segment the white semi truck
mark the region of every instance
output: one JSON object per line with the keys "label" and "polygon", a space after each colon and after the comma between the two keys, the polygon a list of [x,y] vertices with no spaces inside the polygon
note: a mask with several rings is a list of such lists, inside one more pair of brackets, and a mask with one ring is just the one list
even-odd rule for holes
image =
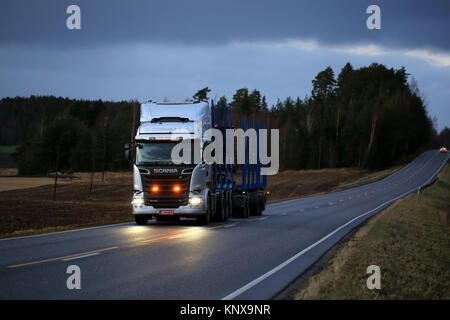
{"label": "white semi truck", "polygon": [[[132,208],[136,223],[140,225],[147,224],[148,220],[154,218],[159,221],[177,220],[181,217],[196,218],[199,224],[206,225],[213,219],[217,221],[225,221],[233,215],[244,217],[251,215],[260,215],[265,208],[266,196],[264,189],[266,185],[266,176],[261,177],[261,163],[253,164],[244,163],[240,165],[212,163],[208,165],[202,158],[202,151],[211,141],[203,135],[209,128],[215,128],[224,132],[228,128],[232,128],[231,111],[227,106],[211,105],[206,102],[194,103],[162,103],[150,102],[141,104],[140,123],[133,143],[125,146],[128,158],[133,160],[133,193]],[[192,144],[191,154],[192,164],[176,164],[171,157],[172,149],[182,141]],[[239,185],[234,181],[233,174],[239,168],[243,182]],[[245,130],[245,119],[242,118],[243,129]]]}

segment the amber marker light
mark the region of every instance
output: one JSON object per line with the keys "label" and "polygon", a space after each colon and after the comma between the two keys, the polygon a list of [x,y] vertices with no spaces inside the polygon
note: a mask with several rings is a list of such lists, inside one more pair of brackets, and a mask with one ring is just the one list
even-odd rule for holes
{"label": "amber marker light", "polygon": [[173,188],[173,191],[176,192],[180,192],[181,191],[181,187],[179,185],[175,185]]}
{"label": "amber marker light", "polygon": [[152,186],[151,190],[153,191],[151,192],[158,192],[159,191],[159,187],[157,185],[153,185],[155,186]]}

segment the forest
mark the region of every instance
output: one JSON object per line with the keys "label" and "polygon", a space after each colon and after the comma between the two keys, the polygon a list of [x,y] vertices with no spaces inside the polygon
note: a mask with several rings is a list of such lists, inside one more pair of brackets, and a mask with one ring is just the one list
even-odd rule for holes
{"label": "forest", "polygon": [[[229,102],[234,114],[266,120],[271,128],[280,128],[280,159],[281,169],[314,169],[338,167],[356,167],[374,170],[387,167],[408,156],[423,150],[449,144],[449,129],[445,128],[438,134],[427,112],[426,105],[416,82],[403,68],[395,69],[376,63],[356,69],[348,62],[336,76],[332,68],[328,67],[318,73],[312,81],[312,92],[305,97],[288,97],[269,107],[265,97],[258,89],[239,88]],[[27,97],[3,98],[0,102],[0,117],[2,124],[0,131],[0,145],[19,145],[14,155],[17,162],[20,174],[45,174],[56,171],[82,171],[129,170],[131,165],[123,158],[123,146],[132,140],[139,121],[139,102],[130,100],[117,102],[80,100],[50,96],[31,96]],[[210,89],[206,87],[196,92],[192,99],[197,101],[208,100]],[[227,103],[227,97],[222,96],[219,103]]]}

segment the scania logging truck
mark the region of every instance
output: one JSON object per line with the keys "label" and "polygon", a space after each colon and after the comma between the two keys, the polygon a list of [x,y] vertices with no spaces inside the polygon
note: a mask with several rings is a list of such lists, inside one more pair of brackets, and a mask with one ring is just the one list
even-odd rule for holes
{"label": "scania logging truck", "polygon": [[[133,143],[126,146],[126,153],[130,160],[133,155],[133,189],[132,210],[137,224],[144,225],[153,217],[158,221],[178,220],[182,217],[196,218],[199,224],[206,225],[212,220],[223,222],[233,216],[247,217],[251,215],[260,215],[265,208],[266,198],[265,188],[267,183],[266,176],[261,174],[261,165],[258,154],[256,163],[250,164],[249,157],[248,138],[243,138],[243,151],[245,159],[243,164],[226,163],[225,158],[227,145],[225,131],[232,128],[231,108],[224,105],[210,105],[206,102],[194,103],[160,103],[150,102],[141,104],[140,123]],[[204,134],[210,127],[223,131],[223,160],[207,164],[202,156],[204,149],[213,141]],[[191,144],[190,164],[173,162],[172,149],[181,142]],[[234,179],[233,175],[238,168],[243,179],[239,185]],[[241,118],[242,128],[245,132],[245,118]],[[259,124],[255,121],[254,127],[257,131]],[[253,127],[253,121],[249,121],[249,127]],[[259,151],[259,135],[256,143]],[[195,163],[194,159],[200,159]]]}

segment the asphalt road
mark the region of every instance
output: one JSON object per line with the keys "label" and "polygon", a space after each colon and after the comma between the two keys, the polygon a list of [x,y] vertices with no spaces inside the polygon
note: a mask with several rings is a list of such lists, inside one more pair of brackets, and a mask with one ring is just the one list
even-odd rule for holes
{"label": "asphalt road", "polygon": [[[334,193],[267,205],[263,216],[246,219],[232,219],[225,223],[200,227],[187,220],[176,224],[151,222],[146,226],[137,226],[133,223],[105,226],[50,234],[0,240],[0,299],[270,299],[311,265],[349,231],[374,214],[428,182],[437,174],[447,160],[447,154],[430,151],[422,154],[404,168],[378,182]],[[81,271],[81,290],[69,290],[65,284],[69,276],[66,272],[69,265],[78,265]]]}

